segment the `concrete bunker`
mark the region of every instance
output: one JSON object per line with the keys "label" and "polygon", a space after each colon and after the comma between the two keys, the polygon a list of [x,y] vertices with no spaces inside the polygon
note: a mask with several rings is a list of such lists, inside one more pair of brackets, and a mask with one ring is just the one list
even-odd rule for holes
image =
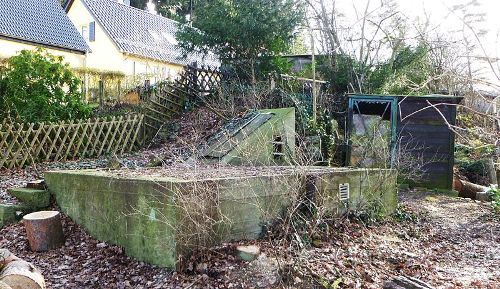
{"label": "concrete bunker", "polygon": [[91,235],[97,239],[122,246],[126,254],[146,262],[166,267],[174,268],[180,259],[195,248],[206,247],[229,241],[258,238],[262,235],[264,226],[280,218],[290,205],[306,198],[316,205],[325,207],[331,214],[337,214],[349,209],[356,210],[377,205],[382,214],[390,214],[396,207],[396,172],[384,169],[359,169],[316,167],[240,167],[180,168],[163,168],[128,170],[95,170],[46,172],[45,179],[48,187],[62,210]]}
{"label": "concrete bunker", "polygon": [[293,164],[295,156],[295,108],[282,108],[280,109],[270,109],[254,111],[246,114],[243,118],[229,123],[213,136],[206,147],[201,150],[200,159],[207,163],[215,163],[219,162],[234,165],[250,165],[254,166],[271,165],[288,165]]}

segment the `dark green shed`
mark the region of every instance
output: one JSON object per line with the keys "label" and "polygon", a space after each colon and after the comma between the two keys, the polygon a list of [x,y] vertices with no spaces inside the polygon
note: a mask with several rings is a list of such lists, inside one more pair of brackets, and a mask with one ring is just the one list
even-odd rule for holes
{"label": "dark green shed", "polygon": [[352,166],[369,167],[391,166],[399,168],[408,182],[416,186],[423,186],[431,188],[451,189],[453,181],[454,149],[455,135],[453,127],[456,120],[456,108],[463,98],[454,96],[442,95],[410,96],[366,95],[352,94],[348,96],[349,102],[347,133],[348,139],[347,164]]}

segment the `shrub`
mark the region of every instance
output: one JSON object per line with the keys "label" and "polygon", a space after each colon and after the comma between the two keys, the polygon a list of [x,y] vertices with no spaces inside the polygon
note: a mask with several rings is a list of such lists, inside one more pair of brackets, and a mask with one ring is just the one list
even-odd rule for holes
{"label": "shrub", "polygon": [[500,187],[495,186],[491,186],[488,190],[488,192],[490,195],[492,199],[492,206],[495,213],[500,214]]}
{"label": "shrub", "polygon": [[24,122],[54,121],[75,119],[89,117],[91,109],[84,103],[80,86],[80,80],[73,74],[68,65],[64,63],[62,57],[52,55],[40,48],[33,51],[23,50],[19,54],[8,59],[6,67],[3,72],[3,76],[0,82],[0,92],[2,99],[0,103],[0,114],[1,118],[10,117],[17,118]]}

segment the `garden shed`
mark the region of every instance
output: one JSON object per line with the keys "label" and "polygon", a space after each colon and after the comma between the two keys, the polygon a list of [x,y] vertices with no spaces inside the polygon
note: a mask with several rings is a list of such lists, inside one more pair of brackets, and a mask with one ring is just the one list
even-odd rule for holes
{"label": "garden shed", "polygon": [[348,122],[347,127],[348,145],[346,163],[351,166],[360,167],[398,167],[404,181],[416,186],[445,189],[451,189],[453,180],[454,151],[455,135],[453,129],[456,119],[456,108],[463,98],[455,96],[443,95],[408,96],[384,95],[372,95],[350,94],[348,98]]}

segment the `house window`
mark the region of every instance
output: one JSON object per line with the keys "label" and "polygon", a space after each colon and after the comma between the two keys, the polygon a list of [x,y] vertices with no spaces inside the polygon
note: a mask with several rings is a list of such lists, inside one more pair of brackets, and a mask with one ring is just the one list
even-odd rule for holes
{"label": "house window", "polygon": [[83,25],[81,29],[81,33],[83,38],[87,41],[89,41],[89,30],[87,25]]}
{"label": "house window", "polygon": [[82,37],[88,42],[94,42],[95,40],[95,21],[91,22],[87,25],[83,25],[81,31]]}

